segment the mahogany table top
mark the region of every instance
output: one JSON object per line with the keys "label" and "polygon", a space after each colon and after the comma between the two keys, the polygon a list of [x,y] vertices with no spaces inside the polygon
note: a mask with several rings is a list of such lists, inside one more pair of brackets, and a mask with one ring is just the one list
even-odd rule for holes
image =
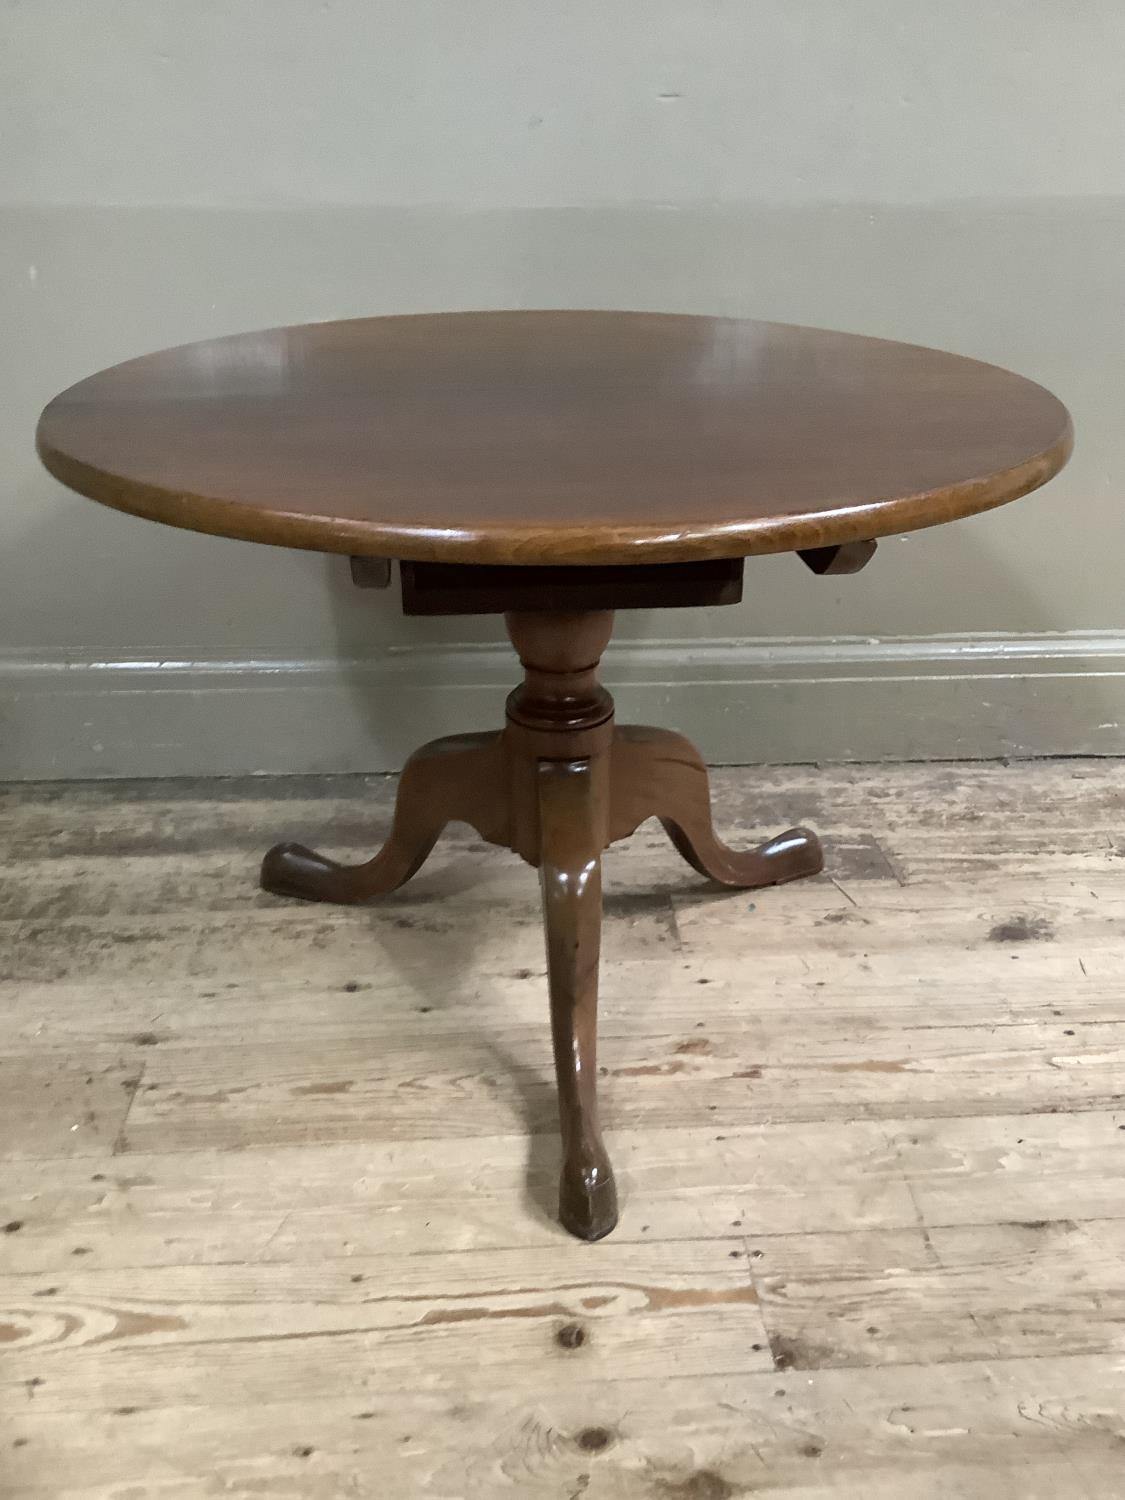
{"label": "mahogany table top", "polygon": [[999,505],[1040,486],[1063,466],[1071,448],[1071,426],[1065,407],[1043,387],[1003,369],[929,348],[782,324],[699,316],[599,311],[502,311],[383,317],[283,328],[204,341],[131,360],[80,382],[51,401],[41,417],[37,441],[44,464],[64,484],[109,506],[169,524],[237,538],[325,551],[458,563],[576,565],[675,562],[819,547],[933,525]]}

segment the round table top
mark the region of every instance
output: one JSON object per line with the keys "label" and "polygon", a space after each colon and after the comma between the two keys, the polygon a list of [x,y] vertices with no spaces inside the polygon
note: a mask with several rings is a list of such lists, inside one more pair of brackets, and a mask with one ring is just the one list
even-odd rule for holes
{"label": "round table top", "polygon": [[1071,448],[1071,426],[1065,407],[1043,387],[1000,368],[928,348],[784,324],[699,316],[597,311],[506,311],[384,317],[291,327],[210,340],[138,358],[88,378],[53,399],[40,418],[37,447],[47,468],[68,486],[107,505],[169,524],[242,539],[327,551],[431,561],[501,564],[622,564],[732,557],[862,540],[931,525],[1000,505],[1037,487],[1062,468]]}

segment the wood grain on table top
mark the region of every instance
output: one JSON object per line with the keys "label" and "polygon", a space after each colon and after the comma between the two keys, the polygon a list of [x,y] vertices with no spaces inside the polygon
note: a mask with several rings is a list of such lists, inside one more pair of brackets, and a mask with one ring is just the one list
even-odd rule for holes
{"label": "wood grain on table top", "polygon": [[686,315],[585,311],[506,311],[384,317],[290,327],[209,340],[135,359],[86,379],[52,400],[39,422],[38,447],[47,469],[71,488],[118,509],[193,530],[308,549],[465,563],[582,564],[678,561],[808,548],[905,531],[972,514],[1023,495],[1055,475],[1070,454],[1071,426],[1065,407],[1043,387],[1001,368],[922,347],[784,324]]}

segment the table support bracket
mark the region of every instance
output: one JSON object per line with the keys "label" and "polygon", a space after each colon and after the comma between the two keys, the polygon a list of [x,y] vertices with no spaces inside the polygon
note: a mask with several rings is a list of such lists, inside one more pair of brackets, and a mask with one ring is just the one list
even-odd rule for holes
{"label": "table support bracket", "polygon": [[797,554],[813,573],[822,576],[844,575],[857,573],[868,564],[876,552],[877,542],[873,539],[799,550]]}

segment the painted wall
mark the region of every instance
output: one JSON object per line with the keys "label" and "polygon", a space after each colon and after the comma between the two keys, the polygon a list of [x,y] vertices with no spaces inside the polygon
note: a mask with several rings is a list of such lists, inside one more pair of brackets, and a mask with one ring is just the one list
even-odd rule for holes
{"label": "painted wall", "polygon": [[98,367],[162,345],[256,326],[373,313],[462,307],[613,306],[764,316],[934,344],[1014,367],[1056,389],[1075,414],[1079,445],[1069,470],[1043,492],[985,517],[887,543],[859,578],[816,580],[790,557],[750,561],[745,604],[735,609],[624,615],[606,670],[624,715],[681,724],[718,760],[1125,750],[1125,636],[1122,601],[1125,345],[1125,8],[1116,0],[945,0],[414,0],[409,4],[359,0],[0,0],[0,774],[22,776],[393,767],[425,735],[492,723],[514,670],[493,620],[404,622],[394,596],[352,590],[344,561],[183,534],[108,512],[65,491],[38,469],[31,442],[37,411],[54,392]]}

